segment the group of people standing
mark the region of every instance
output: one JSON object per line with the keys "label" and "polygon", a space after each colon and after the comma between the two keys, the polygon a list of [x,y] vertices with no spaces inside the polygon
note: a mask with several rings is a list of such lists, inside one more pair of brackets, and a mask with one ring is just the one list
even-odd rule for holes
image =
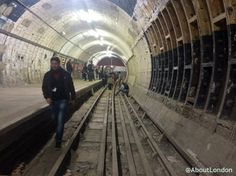
{"label": "group of people standing", "polygon": [[82,79],[86,81],[88,80],[90,81],[98,79],[102,79],[102,71],[95,67],[94,66],[92,62],[92,61],[87,65],[88,64],[84,64],[82,67],[82,69],[76,69],[76,71],[73,67],[73,63],[72,65],[71,59],[69,59],[66,64],[65,67],[66,71],[69,72],[74,79],[77,78]]}
{"label": "group of people standing", "polygon": [[86,81],[87,80],[91,81],[96,79],[94,78],[97,77],[97,74],[96,77],[94,72],[95,70],[97,73],[97,68],[94,68],[94,66],[92,62],[91,61],[88,65],[84,64],[82,71],[82,79]]}
{"label": "group of people standing", "polygon": [[115,95],[117,95],[121,92],[127,96],[128,96],[129,92],[129,87],[125,80],[122,77],[120,72],[115,73],[113,72],[112,72],[108,74],[105,71],[104,75],[103,79],[102,77],[103,86],[106,86],[107,85],[109,90],[113,90],[112,89],[116,82],[117,82],[118,90]]}
{"label": "group of people standing", "polygon": [[91,81],[96,79],[100,79],[99,80],[103,78],[104,71],[102,66],[99,70],[96,66],[95,68],[92,62],[91,62],[87,65],[88,64],[84,64],[82,71],[82,79],[86,81],[87,80]]}

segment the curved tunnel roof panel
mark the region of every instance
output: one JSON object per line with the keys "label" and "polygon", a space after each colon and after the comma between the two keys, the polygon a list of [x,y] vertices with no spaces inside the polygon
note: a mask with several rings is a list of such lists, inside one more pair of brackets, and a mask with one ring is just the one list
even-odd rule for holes
{"label": "curved tunnel roof panel", "polygon": [[[80,50],[76,49],[76,55],[79,55],[83,53],[83,51],[87,51],[86,52],[89,56],[90,54],[89,58],[93,52],[94,51],[90,49],[95,47],[99,49],[104,49],[104,46],[112,48],[113,51],[117,50],[118,53],[122,55],[127,55],[125,56],[130,57],[132,54],[132,50],[131,52],[130,48],[127,43],[126,43],[117,36],[113,34],[106,31],[100,30],[91,30],[81,33],[78,34],[78,35],[71,39],[72,42],[77,44],[80,45],[83,50]],[[70,43],[66,43],[63,47],[61,51],[64,52],[68,52],[71,48],[72,47]]]}
{"label": "curved tunnel roof panel", "polygon": [[[0,4],[11,4],[16,8],[14,8],[12,13],[9,16],[10,19],[14,21],[17,21],[25,11],[25,9],[15,0],[1,0],[1,2]],[[129,0],[127,3],[127,0],[108,0],[111,2],[115,4],[125,11],[125,12],[131,16],[133,15],[134,9],[137,2],[137,0]],[[20,0],[25,6],[30,7],[39,2],[39,0]],[[50,9],[51,7],[51,5],[47,3],[46,3],[42,6],[46,9]],[[79,0],[76,1],[79,2]]]}
{"label": "curved tunnel roof panel", "polygon": [[[130,49],[137,35],[137,29],[131,30],[132,26],[131,19],[127,14],[113,3],[105,0],[98,1],[90,0],[41,0],[30,8],[33,13],[26,11],[16,23],[13,32],[17,26],[21,26],[26,21],[35,21],[35,16],[40,16],[40,20],[44,22],[44,26],[38,25],[42,28],[39,29],[34,25],[36,27],[27,27],[34,31],[38,31],[42,29],[42,37],[36,41],[43,44],[60,51],[65,51],[80,50],[80,52],[73,52],[75,58],[80,56],[75,54],[82,54],[87,48],[82,46],[91,46],[90,42],[96,43],[95,40],[99,37],[106,43],[111,43],[111,46],[114,47],[127,57],[132,55],[131,49]],[[24,1],[19,1],[26,5]],[[83,37],[78,35],[83,33]],[[129,3],[123,3],[129,5]]]}

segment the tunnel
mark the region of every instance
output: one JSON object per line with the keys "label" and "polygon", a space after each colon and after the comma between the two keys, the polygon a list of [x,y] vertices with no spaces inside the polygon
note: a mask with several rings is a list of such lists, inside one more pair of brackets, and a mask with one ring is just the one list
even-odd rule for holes
{"label": "tunnel", "polygon": [[[0,114],[9,107],[19,106],[14,101],[14,92],[20,87],[35,85],[40,89],[44,74],[50,69],[50,59],[54,56],[60,57],[62,68],[70,59],[76,72],[72,75],[74,79],[79,79],[78,75],[83,65],[92,61],[96,66],[121,66],[126,73],[125,78],[130,88],[130,94],[140,105],[160,126],[170,138],[196,161],[206,166],[217,168],[232,168],[236,176],[236,51],[236,0],[231,0],[0,0],[0,86],[1,96],[8,100],[10,104],[0,107]],[[9,90],[6,96],[3,91]],[[4,119],[1,125],[4,126]]]}

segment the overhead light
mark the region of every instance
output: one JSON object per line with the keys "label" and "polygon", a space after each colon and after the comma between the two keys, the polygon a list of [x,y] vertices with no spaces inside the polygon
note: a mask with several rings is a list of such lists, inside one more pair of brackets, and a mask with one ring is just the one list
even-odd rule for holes
{"label": "overhead light", "polygon": [[[91,30],[90,30],[83,33],[80,35],[83,35],[87,37],[94,36],[92,37],[98,38],[101,37],[100,33],[95,29]],[[101,39],[102,38],[100,38],[100,39]]]}
{"label": "overhead light", "polygon": [[91,30],[90,32],[91,36],[94,36],[95,38],[99,38],[100,35],[99,34],[96,30]]}
{"label": "overhead light", "polygon": [[86,10],[88,11],[82,10],[71,12],[70,16],[72,17],[70,19],[74,21],[80,20],[83,21],[87,21],[85,22],[90,23],[96,21],[101,21],[102,19],[102,15],[99,13],[91,9]]}
{"label": "overhead light", "polygon": [[100,42],[99,42],[102,47],[104,43],[104,38],[102,37],[100,37]]}
{"label": "overhead light", "polygon": [[112,52],[108,50],[106,52],[106,56],[108,57],[112,57]]}

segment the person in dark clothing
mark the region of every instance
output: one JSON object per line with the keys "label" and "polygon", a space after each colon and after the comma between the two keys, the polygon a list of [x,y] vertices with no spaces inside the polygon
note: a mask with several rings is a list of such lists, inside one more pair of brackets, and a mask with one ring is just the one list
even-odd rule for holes
{"label": "person in dark clothing", "polygon": [[112,90],[113,87],[115,82],[114,81],[114,74],[112,73],[110,73],[107,78],[107,85],[109,90]]}
{"label": "person in dark clothing", "polygon": [[87,78],[87,68],[86,64],[84,64],[82,72],[82,77],[86,82]]}
{"label": "person in dark clothing", "polygon": [[101,74],[102,79],[102,83],[104,87],[106,86],[107,82],[107,73],[106,72],[102,72],[102,76]]}
{"label": "person in dark clothing", "polygon": [[102,65],[99,70],[99,80],[103,79],[104,69]]}
{"label": "person in dark clothing", "polygon": [[99,80],[103,79],[102,78],[102,74],[103,74],[101,70],[99,72]]}
{"label": "person in dark clothing", "polygon": [[71,75],[73,71],[72,63],[71,65],[71,61],[70,58],[66,65],[66,69]]}
{"label": "person in dark clothing", "polygon": [[95,70],[96,75],[95,79],[99,79],[99,72],[97,67]]}
{"label": "person in dark clothing", "polygon": [[118,95],[119,92],[121,92],[125,94],[127,97],[129,93],[129,87],[127,83],[126,82],[122,82],[122,83],[119,89],[116,93],[115,95]]}
{"label": "person in dark clothing", "polygon": [[70,74],[62,68],[60,66],[60,59],[56,56],[52,57],[50,63],[51,65],[51,69],[44,75],[42,87],[43,95],[47,102],[50,106],[52,111],[52,115],[54,119],[55,119],[57,123],[56,132],[56,146],[54,147],[60,148],[63,135],[64,127],[64,122],[67,115],[67,110],[70,99],[72,101],[72,105],[74,105],[75,100],[76,96],[74,85]]}
{"label": "person in dark clothing", "polygon": [[87,69],[88,73],[88,77],[89,81],[95,80],[94,79],[94,66],[91,60],[90,65],[89,63]]}

